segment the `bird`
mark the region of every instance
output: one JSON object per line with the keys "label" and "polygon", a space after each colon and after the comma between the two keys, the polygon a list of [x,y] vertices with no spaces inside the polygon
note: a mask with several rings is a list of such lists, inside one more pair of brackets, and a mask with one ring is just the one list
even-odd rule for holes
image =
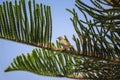
{"label": "bird", "polygon": [[63,47],[63,49],[67,50],[72,47],[72,46],[69,41],[68,41],[61,36],[60,35],[57,39],[59,40],[59,42]]}

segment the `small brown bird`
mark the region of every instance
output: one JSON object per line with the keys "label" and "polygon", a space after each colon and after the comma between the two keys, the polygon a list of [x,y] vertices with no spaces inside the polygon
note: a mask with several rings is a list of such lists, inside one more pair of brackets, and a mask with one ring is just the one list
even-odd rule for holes
{"label": "small brown bird", "polygon": [[68,41],[62,37],[61,36],[56,39],[58,39],[60,44],[62,45],[65,50],[66,50],[72,47],[72,46],[69,41]]}

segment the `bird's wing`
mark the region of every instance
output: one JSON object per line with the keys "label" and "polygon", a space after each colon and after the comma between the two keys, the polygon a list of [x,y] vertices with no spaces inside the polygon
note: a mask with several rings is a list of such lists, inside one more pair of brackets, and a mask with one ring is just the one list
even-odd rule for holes
{"label": "bird's wing", "polygon": [[70,46],[71,45],[68,41],[64,40],[61,40],[60,43],[65,46]]}

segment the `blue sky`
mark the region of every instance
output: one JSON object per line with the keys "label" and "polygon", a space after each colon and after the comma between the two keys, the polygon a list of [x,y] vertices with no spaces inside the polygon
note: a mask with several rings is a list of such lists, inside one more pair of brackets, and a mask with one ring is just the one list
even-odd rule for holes
{"label": "blue sky", "polygon": [[[26,45],[24,44],[22,44],[14,42],[1,39],[0,40],[0,80],[69,80],[71,79],[61,78],[49,77],[37,75],[32,73],[20,71],[17,71],[5,73],[4,70],[12,61],[17,55],[21,55],[22,53],[26,53],[25,54],[32,51],[35,47]],[[37,3],[41,3],[46,4],[51,6],[52,11],[53,27],[53,36],[52,40],[55,41],[58,36],[62,36],[67,35],[67,36],[71,41],[72,39],[72,35],[76,33],[75,32],[71,21],[70,22],[70,17],[72,17],[72,16],[67,10],[66,12],[66,8],[71,8],[69,9],[75,8],[75,0],[36,0]],[[3,1],[6,1],[4,0],[0,0],[0,3],[1,5]],[[9,1],[11,0],[7,0]],[[81,17],[82,19],[82,16]]]}

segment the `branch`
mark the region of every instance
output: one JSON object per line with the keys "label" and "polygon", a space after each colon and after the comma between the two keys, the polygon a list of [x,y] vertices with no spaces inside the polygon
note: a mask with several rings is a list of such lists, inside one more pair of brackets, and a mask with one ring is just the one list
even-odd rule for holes
{"label": "branch", "polygon": [[[51,14],[51,10],[50,6],[48,6],[40,4],[35,4],[35,0],[33,0],[33,5],[35,6],[32,6],[31,1],[31,0],[28,2],[29,10],[30,13],[26,13],[28,12],[26,8],[26,5],[25,0],[20,0],[18,5],[16,0],[15,5],[11,4],[13,3],[11,2],[6,1],[6,4],[4,1],[2,6],[1,4],[0,7],[0,38],[8,39],[11,40],[25,43],[25,42],[27,43],[39,45],[47,44],[47,43],[51,42],[52,34],[52,23]],[[29,14],[30,16],[30,17],[28,16]]]}

